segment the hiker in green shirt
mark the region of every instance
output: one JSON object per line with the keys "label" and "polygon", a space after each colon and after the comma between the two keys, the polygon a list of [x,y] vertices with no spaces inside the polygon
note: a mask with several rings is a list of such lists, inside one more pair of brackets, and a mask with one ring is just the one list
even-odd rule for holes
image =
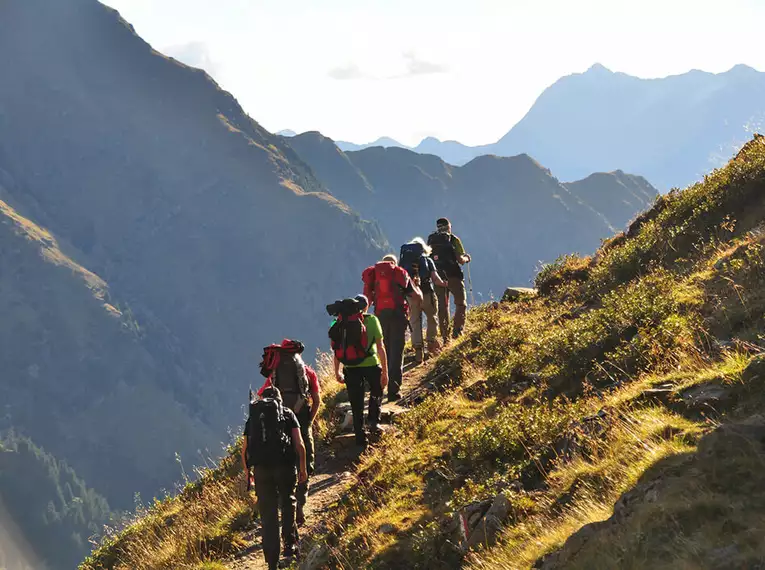
{"label": "hiker in green shirt", "polygon": [[370,433],[377,433],[379,429],[380,410],[384,390],[388,383],[387,356],[383,342],[383,335],[380,322],[376,316],[364,313],[367,309],[369,304],[368,299],[363,295],[358,295],[356,299],[366,333],[367,346],[364,347],[367,355],[363,360],[355,364],[343,364],[342,373],[340,367],[341,363],[336,350],[334,357],[334,370],[337,381],[346,385],[353,416],[353,421],[356,444],[363,447],[367,445],[367,435],[364,429],[364,413],[365,383],[369,385],[369,402],[368,421]]}

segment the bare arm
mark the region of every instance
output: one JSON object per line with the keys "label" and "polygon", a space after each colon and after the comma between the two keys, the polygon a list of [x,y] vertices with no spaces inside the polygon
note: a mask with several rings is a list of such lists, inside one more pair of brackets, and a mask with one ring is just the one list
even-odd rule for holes
{"label": "bare arm", "polygon": [[336,355],[334,355],[334,371],[336,380],[340,383],[344,383],[344,378],[340,371],[340,364],[341,364]]}
{"label": "bare arm", "polygon": [[388,376],[387,355],[384,344],[382,339],[378,339],[376,343],[378,355],[381,363],[382,371],[382,387],[385,388],[388,383]]}
{"label": "bare arm", "polygon": [[321,405],[321,395],[319,390],[311,392],[311,397],[312,403],[311,410],[310,423],[312,424],[314,420],[317,415]]}
{"label": "bare arm", "polygon": [[299,482],[304,482],[307,480],[306,455],[306,451],[299,428],[292,428],[292,438],[294,447],[299,459]]}
{"label": "bare arm", "polygon": [[412,280],[411,282],[412,288],[412,295],[420,301],[424,300],[423,299],[423,295],[419,285],[420,283],[419,276],[416,280]]}
{"label": "bare arm", "polygon": [[441,278],[437,271],[432,271],[431,274],[431,279],[437,286],[444,287],[448,287],[448,281],[445,280]]}

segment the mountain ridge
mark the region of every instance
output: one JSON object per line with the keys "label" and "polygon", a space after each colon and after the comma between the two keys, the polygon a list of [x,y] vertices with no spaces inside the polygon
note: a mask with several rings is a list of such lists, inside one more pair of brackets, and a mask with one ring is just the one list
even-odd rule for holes
{"label": "mountain ridge", "polygon": [[[563,250],[592,251],[604,238],[651,204],[658,192],[644,179],[619,172],[602,175],[596,189],[588,180],[562,184],[551,171],[526,153],[511,157],[480,156],[461,166],[452,166],[435,155],[421,154],[409,149],[372,147],[357,151],[342,151],[330,139],[315,131],[286,139],[332,194],[348,204],[365,218],[375,220],[394,246],[434,230],[435,219],[447,216],[476,261],[470,272],[482,295],[502,292],[508,283],[521,284],[529,281],[540,261],[551,261]],[[610,218],[599,210],[600,200],[605,200]],[[514,247],[522,240],[529,245],[524,249]],[[486,233],[487,226],[497,233]]]}
{"label": "mountain ridge", "polygon": [[562,76],[541,93],[526,115],[496,142],[474,146],[427,137],[411,150],[439,156],[448,163],[459,166],[479,155],[513,156],[524,152],[534,156],[564,179],[581,179],[593,172],[621,169],[639,173],[662,191],[686,185],[724,163],[725,159],[750,137],[752,131],[765,124],[765,73],[743,64],[737,64],[726,71],[715,73],[697,70],[658,78],[642,78],[611,70],[596,62],[586,71]]}

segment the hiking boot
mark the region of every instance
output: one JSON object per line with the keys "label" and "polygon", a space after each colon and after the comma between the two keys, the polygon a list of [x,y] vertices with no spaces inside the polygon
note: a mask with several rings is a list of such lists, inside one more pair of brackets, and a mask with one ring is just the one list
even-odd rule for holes
{"label": "hiking boot", "polygon": [[453,332],[453,338],[455,339],[459,338],[462,334],[462,328],[455,328]]}
{"label": "hiking boot", "polygon": [[419,365],[423,363],[424,358],[424,354],[423,347],[421,346],[416,346],[415,349],[415,354],[414,361],[415,365]]}
{"label": "hiking boot", "polygon": [[304,505],[300,504],[297,505],[296,514],[296,523],[299,527],[305,524],[305,522]]}
{"label": "hiking boot", "polygon": [[283,555],[285,559],[294,559],[299,557],[299,547],[296,545],[285,545]]}
{"label": "hiking boot", "polygon": [[366,448],[367,444],[367,439],[365,435],[361,436],[357,436],[355,437],[355,441],[356,445],[362,447],[362,448]]}
{"label": "hiking boot", "polygon": [[401,397],[400,393],[396,392],[397,393],[389,393],[388,396],[388,402],[394,402],[398,401]]}
{"label": "hiking boot", "polygon": [[440,353],[440,346],[438,341],[434,341],[428,342],[427,349],[429,359],[435,357]]}

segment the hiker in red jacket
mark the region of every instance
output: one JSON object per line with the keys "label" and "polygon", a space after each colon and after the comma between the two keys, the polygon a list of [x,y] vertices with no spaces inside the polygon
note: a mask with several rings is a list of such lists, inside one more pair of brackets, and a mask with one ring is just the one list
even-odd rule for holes
{"label": "hiker in red jacket", "polygon": [[395,401],[399,399],[403,375],[403,356],[406,332],[408,324],[409,309],[406,297],[411,296],[422,302],[422,293],[418,286],[411,281],[407,272],[397,265],[396,255],[389,254],[373,266],[366,268],[362,274],[362,280],[364,284],[364,294],[374,305],[374,312],[380,321],[382,327],[383,339],[387,355],[388,373],[388,401]]}

